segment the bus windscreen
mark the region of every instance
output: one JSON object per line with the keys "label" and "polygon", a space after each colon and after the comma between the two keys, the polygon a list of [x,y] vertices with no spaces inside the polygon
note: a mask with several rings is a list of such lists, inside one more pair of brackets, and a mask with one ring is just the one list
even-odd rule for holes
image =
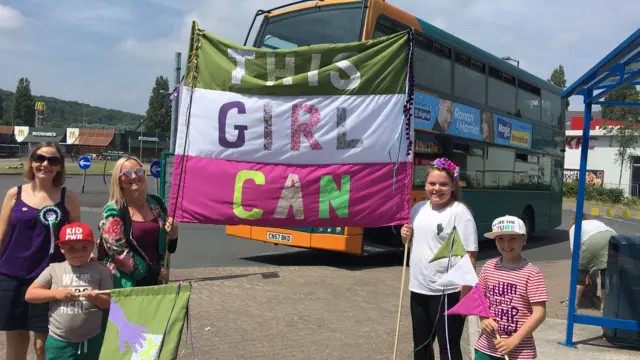
{"label": "bus windscreen", "polygon": [[305,46],[321,44],[352,42],[359,41],[360,35],[360,27],[361,5],[341,4],[340,5],[320,6],[266,18],[260,33],[260,37],[257,47],[272,49],[290,49]]}

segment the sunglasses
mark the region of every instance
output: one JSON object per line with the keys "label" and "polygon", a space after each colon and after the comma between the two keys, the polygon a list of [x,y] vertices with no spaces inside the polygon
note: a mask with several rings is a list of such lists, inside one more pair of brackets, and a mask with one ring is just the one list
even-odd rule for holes
{"label": "sunglasses", "polygon": [[41,164],[45,162],[45,161],[51,166],[59,166],[62,164],[62,160],[60,157],[56,156],[51,156],[49,157],[42,154],[34,154],[32,157],[32,161],[37,164]]}
{"label": "sunglasses", "polygon": [[128,170],[121,172],[121,175],[123,175],[128,178],[131,178],[133,175],[134,174],[137,176],[142,176],[145,174],[145,170],[142,168],[137,168],[133,170]]}

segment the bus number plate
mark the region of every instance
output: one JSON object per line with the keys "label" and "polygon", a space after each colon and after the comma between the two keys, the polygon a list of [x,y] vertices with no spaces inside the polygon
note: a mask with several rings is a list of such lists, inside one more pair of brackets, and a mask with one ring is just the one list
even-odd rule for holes
{"label": "bus number plate", "polygon": [[286,242],[291,242],[292,238],[292,236],[290,235],[277,233],[267,232],[267,236],[268,240],[272,240]]}

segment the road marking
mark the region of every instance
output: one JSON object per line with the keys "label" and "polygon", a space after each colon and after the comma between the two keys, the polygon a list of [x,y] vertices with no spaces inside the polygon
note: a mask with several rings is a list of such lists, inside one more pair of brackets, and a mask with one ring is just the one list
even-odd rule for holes
{"label": "road marking", "polygon": [[637,226],[640,224],[633,222],[625,220],[612,217],[604,216],[601,217],[611,220],[616,220],[614,221],[622,222]]}

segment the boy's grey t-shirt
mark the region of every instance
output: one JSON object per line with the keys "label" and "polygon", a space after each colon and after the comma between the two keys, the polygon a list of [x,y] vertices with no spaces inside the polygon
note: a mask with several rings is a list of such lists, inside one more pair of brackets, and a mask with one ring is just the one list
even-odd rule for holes
{"label": "boy's grey t-shirt", "polygon": [[[96,306],[88,302],[83,298],[78,298],[71,301],[51,301],[49,315],[49,334],[58,339],[63,341],[77,343],[90,339],[100,333],[104,311]],[[95,261],[84,267],[75,267],[66,262],[50,264],[34,282],[51,289],[68,288],[78,293],[88,290],[109,290],[113,287],[111,275],[106,266]]]}

